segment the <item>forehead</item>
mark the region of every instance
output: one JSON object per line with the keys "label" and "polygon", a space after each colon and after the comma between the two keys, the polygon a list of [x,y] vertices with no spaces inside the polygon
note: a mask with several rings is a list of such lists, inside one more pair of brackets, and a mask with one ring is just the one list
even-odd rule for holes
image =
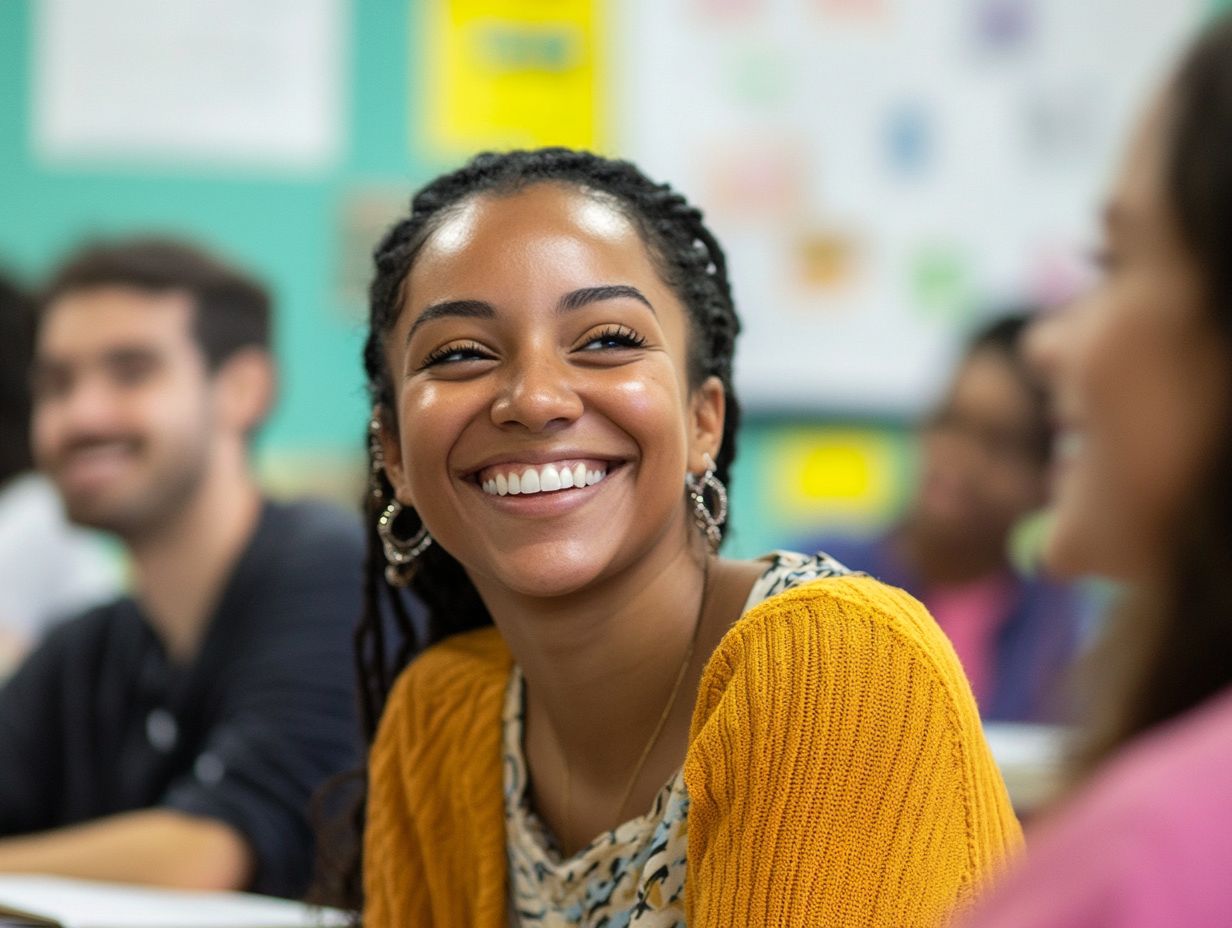
{"label": "forehead", "polygon": [[145,347],[167,353],[197,351],[192,329],[194,312],[192,297],[187,292],[171,291],[153,293],[126,286],[101,286],[70,291],[55,299],[46,309],[40,325],[36,353],[40,359],[65,361],[88,358],[119,348]]}
{"label": "forehead", "polygon": [[975,350],[964,359],[957,370],[948,400],[950,404],[978,409],[986,415],[1002,418],[1020,418],[1031,417],[1036,406],[1035,399],[1021,372],[1004,352],[996,348],[983,347]]}
{"label": "forehead", "polygon": [[510,194],[481,194],[464,201],[438,225],[419,252],[408,277],[408,290],[412,295],[418,290],[480,285],[495,278],[570,277],[592,284],[596,278],[655,279],[659,278],[647,248],[634,224],[610,198],[563,183],[543,182]]}

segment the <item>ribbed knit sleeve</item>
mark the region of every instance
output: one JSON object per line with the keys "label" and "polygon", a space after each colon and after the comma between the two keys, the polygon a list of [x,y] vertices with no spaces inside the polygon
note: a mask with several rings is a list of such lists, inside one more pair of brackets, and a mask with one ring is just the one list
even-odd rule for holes
{"label": "ribbed knit sleeve", "polygon": [[951,647],[922,606],[906,594],[865,577],[821,580],[774,597],[749,613],[724,639],[707,666],[696,708],[684,773],[690,796],[687,899],[690,928],[762,926],[928,926],[970,899],[979,882],[1022,838],[984,739],[974,702]]}
{"label": "ribbed knit sleeve", "polygon": [[462,926],[505,928],[506,885],[499,712],[510,665],[508,654],[494,628],[452,637],[421,655],[403,673],[390,695],[369,760],[369,784],[364,850],[365,928],[421,928]]}

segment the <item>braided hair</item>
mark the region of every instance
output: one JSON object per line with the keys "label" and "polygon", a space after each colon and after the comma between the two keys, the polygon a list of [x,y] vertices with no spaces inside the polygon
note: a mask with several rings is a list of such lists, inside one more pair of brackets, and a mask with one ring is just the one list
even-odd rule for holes
{"label": "braided hair", "polygon": [[[740,408],[732,390],[733,347],[739,328],[722,248],[704,224],[702,214],[669,186],[651,181],[632,163],[563,148],[480,154],[460,169],[437,178],[413,196],[410,215],[389,229],[375,251],[375,276],[370,289],[370,327],[363,354],[370,398],[385,428],[393,428],[394,392],[385,352],[386,340],[402,309],[405,281],[419,250],[439,225],[467,200],[481,194],[510,195],[538,183],[569,184],[611,203],[633,223],[663,278],[684,305],[689,320],[688,383],[694,389],[710,376],[718,377],[725,391],[726,413],[722,442],[715,464],[716,477],[726,482],[734,455]],[[364,732],[370,742],[394,678],[415,652],[452,634],[492,623],[490,615],[461,565],[437,544],[423,552],[409,586],[427,609],[426,630],[416,627],[399,592],[386,583],[377,520],[394,491],[380,464],[375,439],[370,438],[373,485],[367,499],[367,561],[365,569],[364,611],[355,638]],[[417,515],[408,507],[398,519],[397,533],[405,536],[421,528]],[[387,603],[398,642],[387,642],[388,623],[382,620],[382,602]]]}

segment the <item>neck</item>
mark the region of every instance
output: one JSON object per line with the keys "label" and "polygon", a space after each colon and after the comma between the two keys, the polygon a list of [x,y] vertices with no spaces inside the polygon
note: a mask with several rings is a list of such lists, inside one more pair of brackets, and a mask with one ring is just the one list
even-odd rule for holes
{"label": "neck", "polygon": [[201,484],[173,515],[135,538],[125,539],[132,554],[136,596],[147,618],[172,659],[182,663],[190,661],[197,652],[213,610],[236,561],[254,531],[260,513],[260,492],[245,466],[220,466],[216,461]]}
{"label": "neck", "polygon": [[[624,573],[575,596],[544,600],[484,590],[486,602],[526,681],[524,752],[531,771],[532,802],[568,853],[645,806],[682,761],[700,672],[713,644],[704,630],[712,624],[702,614],[704,559],[684,538],[669,557],[646,558]],[[707,596],[706,615],[718,615],[726,606]]]}

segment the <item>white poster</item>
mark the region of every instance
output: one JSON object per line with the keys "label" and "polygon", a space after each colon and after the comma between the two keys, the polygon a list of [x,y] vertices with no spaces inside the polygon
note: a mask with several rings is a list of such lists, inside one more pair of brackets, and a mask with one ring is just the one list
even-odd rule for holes
{"label": "white poster", "polygon": [[620,62],[612,90],[618,97],[620,152],[679,188],[703,209],[728,254],[745,331],[737,358],[737,380],[745,403],[760,409],[909,414],[931,401],[961,335],[1002,301],[1048,302],[1071,293],[1084,272],[1079,255],[1094,244],[1100,202],[1131,124],[1207,7],[1199,0],[622,0],[615,14]]}
{"label": "white poster", "polygon": [[36,152],[45,159],[237,166],[253,165],[309,171],[327,167],[340,155],[344,77],[349,8],[344,0],[39,0],[34,21],[32,107]]}

